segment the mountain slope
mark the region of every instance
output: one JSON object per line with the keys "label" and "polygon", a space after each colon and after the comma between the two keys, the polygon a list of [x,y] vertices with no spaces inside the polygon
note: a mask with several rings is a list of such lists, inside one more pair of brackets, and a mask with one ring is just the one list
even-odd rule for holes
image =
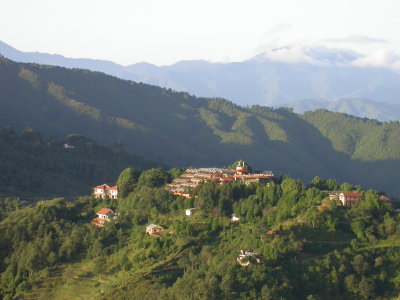
{"label": "mountain slope", "polygon": [[400,74],[387,68],[365,67],[360,67],[357,62],[363,58],[360,54],[344,49],[331,49],[320,47],[312,48],[286,47],[273,49],[246,61],[230,63],[212,63],[204,61],[182,61],[172,65],[159,67],[148,63],[140,63],[127,66],[123,66],[109,61],[90,59],[76,59],[66,58],[60,55],[54,55],[19,51],[0,41],[0,53],[12,60],[20,62],[28,62],[61,66],[69,68],[82,68],[94,71],[100,71],[124,79],[137,81],[181,91],[204,97],[223,97],[241,105],[277,105],[302,99],[327,99],[348,98],[371,99],[381,102],[398,102],[400,93]]}
{"label": "mountain slope", "polygon": [[[317,175],[386,190],[394,194],[400,194],[393,180],[400,165],[400,154],[398,142],[400,127],[398,123],[381,124],[375,121],[362,120],[348,116],[321,111],[301,116],[287,110],[256,106],[251,108],[240,107],[222,99],[197,98],[184,93],[179,93],[153,86],[118,79],[104,74],[75,69],[16,63],[3,58],[0,62],[0,126],[10,125],[18,129],[30,126],[44,133],[65,136],[71,133],[83,134],[103,144],[109,145],[119,140],[124,142],[127,150],[150,159],[161,159],[169,165],[183,166],[224,166],[240,158],[264,169],[271,169],[279,173],[290,173],[307,181]],[[330,122],[347,125],[340,127],[330,126],[327,133],[325,118],[329,118]]]}

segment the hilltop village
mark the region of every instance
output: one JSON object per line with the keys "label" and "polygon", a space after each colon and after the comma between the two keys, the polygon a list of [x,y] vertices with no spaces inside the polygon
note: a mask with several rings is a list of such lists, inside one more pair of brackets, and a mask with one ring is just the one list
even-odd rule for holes
{"label": "hilltop village", "polygon": [[[376,191],[330,179],[326,180],[316,177],[306,184],[289,176],[277,176],[272,171],[256,172],[241,160],[226,168],[171,169],[151,168],[141,171],[128,167],[122,171],[114,184],[101,184],[93,187],[91,195],[73,199],[62,198],[45,201],[10,212],[0,224],[0,244],[11,246],[2,250],[6,257],[0,283],[0,288],[9,293],[31,293],[32,297],[13,297],[17,299],[37,299],[40,292],[41,299],[60,299],[60,293],[76,291],[83,286],[89,286],[94,299],[258,299],[338,299],[344,290],[347,295],[344,299],[392,299],[398,294],[399,244],[400,229],[397,202]],[[2,211],[11,209],[12,202],[7,202]],[[75,294],[69,294],[72,300],[80,297]],[[25,236],[34,239],[27,244]],[[380,298],[375,295],[388,295]],[[148,293],[154,291],[151,298]]]}
{"label": "hilltop village", "polygon": [[251,173],[251,171],[246,168],[244,161],[239,161],[235,169],[210,168],[188,169],[179,177],[173,180],[171,184],[167,185],[167,190],[177,196],[181,196],[187,198],[191,197],[191,192],[199,186],[199,184],[208,180],[222,184],[233,182],[248,184],[254,183],[262,185],[267,185],[275,179],[275,177],[272,171],[266,171],[262,173]]}
{"label": "hilltop village", "polygon": [[[199,185],[208,181],[217,183],[221,185],[234,182],[247,185],[252,184],[256,184],[262,186],[267,186],[271,183],[276,181],[277,178],[272,171],[265,171],[261,173],[252,173],[246,165],[245,161],[239,160],[234,169],[220,168],[191,168],[187,169],[178,177],[173,179],[172,183],[166,185],[166,190],[175,196],[190,198],[193,196],[193,192]],[[364,199],[364,195],[358,192],[325,191],[328,195],[320,207],[328,206],[329,201],[336,201],[339,206],[352,207],[355,203]],[[117,185],[102,184],[98,186],[93,187],[93,196],[97,199],[118,199],[118,189]],[[392,206],[392,200],[382,194],[378,199]],[[185,211],[189,216],[191,208]]]}
{"label": "hilltop village", "polygon": [[[204,183],[213,182],[220,186],[231,183],[237,183],[247,186],[254,185],[252,186],[269,187],[273,182],[275,185],[280,183],[272,171],[256,172],[252,172],[250,167],[242,160],[234,164],[234,168],[191,168],[187,169],[179,176],[173,179],[171,183],[165,185],[164,189],[174,196],[185,199],[193,199],[198,197],[194,192]],[[341,191],[324,191],[326,196],[320,205],[316,206],[318,210],[322,212],[330,207],[333,202],[335,206],[340,206],[350,208],[360,201],[365,200],[364,194],[356,191],[349,192]],[[264,257],[250,249],[237,249],[239,252],[236,261],[240,266],[245,267],[256,264],[260,264]],[[90,222],[95,226],[102,228],[107,223],[113,221],[114,225],[118,223],[118,214],[109,208],[102,207],[97,213],[97,217]],[[117,185],[111,185],[103,184],[93,188],[93,195],[95,199],[118,199],[118,189]],[[174,229],[168,226],[151,223],[143,229],[143,234],[158,238],[162,238],[175,233]],[[188,219],[197,220],[202,214],[201,209],[192,207],[193,208],[185,208],[182,214]],[[239,224],[243,215],[233,213],[227,218],[231,224]],[[392,200],[382,194],[378,199],[392,207]],[[272,228],[265,233],[269,236],[274,236],[280,231],[276,228]]]}
{"label": "hilltop village", "polygon": [[[166,184],[165,188],[170,194],[187,199],[197,197],[193,195],[194,191],[202,184],[208,182],[213,182],[218,185],[222,185],[230,183],[237,183],[245,185],[253,184],[257,186],[262,186],[267,187],[272,183],[277,184],[277,178],[272,171],[266,171],[259,173],[253,173],[244,161],[237,161],[235,168],[230,169],[218,168],[207,168],[187,169],[179,176],[173,179],[171,183]],[[357,192],[325,191],[327,196],[321,204],[316,207],[321,211],[326,209],[333,203],[338,206],[351,207],[356,203],[364,200],[364,194]],[[118,189],[117,185],[111,185],[103,184],[93,188],[93,195],[95,199],[118,199]],[[98,216],[91,221],[93,225],[100,228],[111,221],[118,222],[118,214],[109,208],[102,207],[96,214]],[[244,267],[248,266],[252,263],[261,263],[262,256],[250,250],[240,250],[237,258],[237,262]],[[160,237],[160,234],[166,230],[165,227],[155,224],[151,224],[145,227],[145,233],[154,237]],[[189,218],[195,214],[197,210],[196,208],[186,208],[184,214]],[[392,200],[382,194],[378,199],[392,207]],[[229,218],[231,223],[240,223],[240,216],[234,213]],[[276,230],[268,230],[267,235],[276,235]],[[168,231],[170,235],[174,231]]]}

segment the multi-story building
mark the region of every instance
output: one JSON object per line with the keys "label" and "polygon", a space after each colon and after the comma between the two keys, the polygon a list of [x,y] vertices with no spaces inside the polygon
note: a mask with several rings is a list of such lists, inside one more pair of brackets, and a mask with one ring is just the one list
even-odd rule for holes
{"label": "multi-story building", "polygon": [[118,199],[118,189],[116,185],[114,186],[110,186],[106,184],[102,184],[104,185],[100,185],[93,188],[93,193],[95,198],[100,199],[104,199],[107,197],[111,199]]}

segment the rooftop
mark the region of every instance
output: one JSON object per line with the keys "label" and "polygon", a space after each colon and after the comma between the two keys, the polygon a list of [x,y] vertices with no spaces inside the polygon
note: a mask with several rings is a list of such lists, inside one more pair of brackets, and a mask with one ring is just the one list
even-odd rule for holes
{"label": "rooftop", "polygon": [[107,208],[102,208],[95,214],[102,215],[107,215],[111,213],[113,213],[113,211],[111,209]]}

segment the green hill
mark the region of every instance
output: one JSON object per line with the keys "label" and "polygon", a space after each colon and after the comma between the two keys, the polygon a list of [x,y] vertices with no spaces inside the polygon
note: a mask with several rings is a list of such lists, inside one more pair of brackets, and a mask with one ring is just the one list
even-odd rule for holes
{"label": "green hill", "polygon": [[[228,299],[396,299],[400,290],[400,242],[400,215],[393,212],[387,204],[379,200],[379,194],[371,190],[316,178],[307,187],[300,181],[287,177],[277,184],[266,185],[230,183],[222,185],[210,182],[199,185],[192,199],[176,197],[168,193],[162,183],[151,180],[168,174],[149,170],[143,172],[132,187],[132,191],[127,197],[116,200],[98,200],[91,197],[83,197],[73,203],[68,203],[63,199],[44,201],[38,205],[21,208],[15,207],[9,202],[0,202],[0,298],[8,299]],[[364,198],[350,207],[338,206],[334,200],[328,201],[325,189],[360,192]],[[109,207],[117,213],[101,229],[89,223],[99,209]],[[155,224],[165,227],[164,231],[152,236],[145,234],[148,224]],[[183,214],[188,207],[195,208],[194,214],[189,217]],[[233,211],[240,219],[238,223],[229,222]],[[241,250],[247,250],[248,256],[237,260]]]}
{"label": "green hill", "polygon": [[45,134],[51,134],[63,137],[71,133],[82,134],[104,145],[110,145],[117,141],[123,141],[128,152],[143,155],[146,159],[161,160],[168,165],[185,166],[224,166],[240,158],[254,165],[280,173],[288,173],[307,181],[316,175],[326,178],[333,178],[382,190],[394,195],[400,195],[396,180],[400,163],[399,139],[400,129],[399,123],[383,123],[322,111],[300,115],[287,110],[256,106],[249,108],[237,106],[226,100],[200,98],[149,85],[122,80],[100,73],[83,70],[28,64],[18,64],[3,58],[0,61],[0,126],[12,126],[18,130],[31,127]]}

